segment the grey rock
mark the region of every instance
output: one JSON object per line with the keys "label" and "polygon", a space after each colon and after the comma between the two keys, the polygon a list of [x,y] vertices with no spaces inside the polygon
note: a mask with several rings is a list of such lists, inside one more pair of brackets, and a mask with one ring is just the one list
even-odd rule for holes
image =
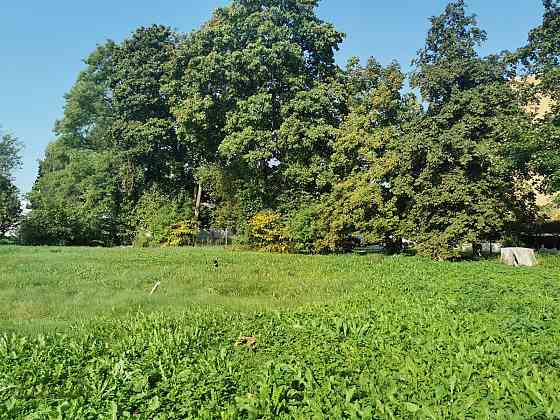
{"label": "grey rock", "polygon": [[538,265],[534,250],[527,248],[501,248],[501,258],[502,262],[508,265],[516,267],[533,267]]}

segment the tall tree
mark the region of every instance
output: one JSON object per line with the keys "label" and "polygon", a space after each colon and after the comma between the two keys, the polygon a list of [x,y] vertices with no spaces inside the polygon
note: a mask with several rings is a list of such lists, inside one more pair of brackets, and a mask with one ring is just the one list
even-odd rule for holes
{"label": "tall tree", "polygon": [[560,3],[556,0],[543,0],[545,11],[542,24],[529,33],[528,42],[526,46],[521,48],[517,53],[519,58],[529,71],[539,81],[537,88],[539,92],[554,99],[557,104],[560,103]]}
{"label": "tall tree", "polygon": [[57,139],[69,147],[93,150],[104,150],[111,147],[108,131],[114,114],[112,103],[113,94],[110,87],[110,79],[112,72],[112,65],[117,46],[113,41],[107,41],[106,43],[98,46],[84,61],[86,68],[79,75],[75,84],[65,96],[64,114],[62,119],[55,123],[55,132]]}
{"label": "tall tree", "polygon": [[327,226],[326,242],[331,249],[336,249],[349,238],[361,238],[362,244],[384,244],[398,247],[402,243],[400,230],[402,222],[401,218],[406,207],[407,197],[402,195],[395,177],[400,157],[400,141],[408,122],[418,109],[412,96],[401,94],[405,78],[398,64],[394,63],[385,68],[373,59],[369,60],[366,66],[362,67],[356,58],[350,62],[346,72],[347,78],[346,82],[350,112],[344,121],[338,133],[331,162],[331,166],[338,179],[333,191],[322,199],[324,208],[319,217],[325,221]]}
{"label": "tall tree", "polygon": [[[184,188],[185,162],[184,151],[177,142],[173,119],[162,87],[167,65],[174,53],[176,36],[170,29],[160,26],[139,29],[128,39],[119,44],[110,41],[98,47],[85,61],[87,67],[79,76],[77,82],[66,96],[64,115],[56,124],[55,131],[57,138],[49,147],[39,169],[39,177],[30,196],[32,212],[26,219],[23,231],[28,241],[33,243],[112,244],[129,240],[131,235],[127,232],[133,208],[143,193],[156,185],[165,190],[177,192]],[[59,221],[55,226],[46,222],[48,218]]]}
{"label": "tall tree", "polygon": [[[45,159],[40,164],[41,173],[28,196],[31,206],[31,211],[23,221],[20,233],[22,241],[29,244],[70,245],[112,245],[121,243],[122,239],[125,210],[122,203],[118,182],[117,163],[111,151],[95,151],[69,148],[60,142],[54,142],[48,147]],[[53,168],[45,169],[45,162],[52,166],[58,162],[60,166],[53,171]]]}
{"label": "tall tree", "polygon": [[16,137],[9,134],[2,134],[0,137],[0,239],[15,228],[19,222],[22,210],[18,190],[14,184],[13,179],[13,171],[21,165],[21,144]]}
{"label": "tall tree", "polygon": [[159,186],[164,190],[172,191],[177,188],[183,188],[188,180],[187,148],[177,140],[174,118],[171,113],[167,97],[162,90],[168,66],[175,54],[177,35],[167,27],[155,26],[140,28],[115,49],[112,64],[109,84],[112,92],[111,103],[114,115],[111,130],[115,148],[119,151],[123,159],[122,173],[125,189],[135,202],[143,192],[155,186]]}
{"label": "tall tree", "polygon": [[432,18],[425,47],[418,52],[412,77],[412,87],[419,89],[427,106],[427,112],[418,121],[402,143],[401,176],[402,185],[406,185],[411,199],[406,218],[406,232],[410,238],[418,242],[420,252],[439,259],[454,255],[463,243],[472,243],[476,246],[482,241],[499,239],[531,209],[531,200],[519,191],[518,184],[527,174],[520,171],[512,155],[517,145],[528,139],[530,134],[529,121],[511,84],[511,76],[504,61],[500,56],[479,57],[477,49],[486,39],[486,33],[477,26],[476,17],[466,14],[464,0],[458,0],[449,4],[442,15]]}
{"label": "tall tree", "polygon": [[543,0],[545,11],[542,24],[530,32],[527,45],[517,51],[516,57],[526,69],[526,75],[534,78],[534,83],[528,84],[529,91],[528,100],[530,106],[537,105],[534,123],[537,131],[534,141],[529,146],[528,152],[532,155],[533,169],[544,176],[545,182],[544,186],[550,192],[560,191],[560,2],[553,0]]}
{"label": "tall tree", "polygon": [[208,163],[223,162],[221,166],[242,181],[252,196],[264,206],[275,206],[283,193],[288,196],[302,192],[318,193],[330,179],[326,170],[336,129],[340,122],[343,106],[341,86],[338,81],[339,70],[334,61],[334,53],[343,37],[333,26],[320,20],[315,13],[317,0],[235,0],[230,6],[217,10],[211,20],[198,31],[192,34],[180,47],[175,68],[177,80],[171,87],[174,99],[174,112],[177,117],[180,137],[199,146],[201,162]]}
{"label": "tall tree", "polygon": [[13,183],[12,180],[4,176],[0,176],[0,240],[7,234],[15,229],[19,222],[22,212],[18,189],[16,187]]}
{"label": "tall tree", "polygon": [[42,244],[114,244],[120,241],[118,225],[122,223],[123,201],[120,193],[118,171],[120,159],[113,146],[110,129],[114,119],[112,100],[113,94],[110,84],[114,58],[117,45],[111,41],[97,47],[85,61],[86,67],[79,75],[76,82],[65,98],[64,115],[55,125],[56,140],[49,145],[39,167],[39,175],[28,197],[31,211],[25,218],[20,229],[21,238],[25,243]]}
{"label": "tall tree", "polygon": [[0,134],[0,175],[6,177],[12,177],[14,169],[18,168],[22,162],[20,153],[21,151],[21,144],[17,138],[8,133]]}

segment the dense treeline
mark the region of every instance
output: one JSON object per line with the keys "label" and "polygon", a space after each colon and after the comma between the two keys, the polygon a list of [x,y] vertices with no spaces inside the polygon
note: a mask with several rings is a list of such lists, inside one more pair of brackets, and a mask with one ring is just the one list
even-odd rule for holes
{"label": "dense treeline", "polygon": [[[560,7],[556,1],[544,0],[546,12],[541,26],[530,32],[528,44],[517,51],[483,57],[477,52],[487,37],[460,0],[450,3],[441,16],[433,17],[425,46],[418,52],[409,78],[396,62],[384,67],[372,57],[365,65],[353,58],[344,69],[336,65],[334,56],[345,36],[315,14],[318,0],[234,0],[230,6],[218,9],[200,29],[185,35],[162,26],[140,28],[120,44],[110,41],[100,46],[85,60],[86,67],[67,96],[63,117],[55,126],[56,140],[49,145],[29,199],[32,210],[19,230],[22,241],[35,244],[72,244],[183,243],[200,228],[228,229],[245,241],[271,249],[316,252],[336,251],[356,245],[382,244],[398,250],[405,239],[415,242],[420,253],[437,258],[452,257],[461,244],[512,238],[538,217],[533,190],[524,182],[543,174],[542,191],[560,190]],[[536,118],[526,107],[543,97],[555,99],[551,111]],[[539,82],[528,83],[529,75]]]}

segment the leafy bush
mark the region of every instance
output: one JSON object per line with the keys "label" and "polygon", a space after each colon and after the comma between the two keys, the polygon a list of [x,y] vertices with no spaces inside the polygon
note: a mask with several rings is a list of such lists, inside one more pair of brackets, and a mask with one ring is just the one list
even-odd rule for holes
{"label": "leafy bush", "polygon": [[80,224],[75,215],[70,214],[66,209],[53,203],[52,205],[42,207],[33,210],[23,218],[18,233],[19,241],[26,245],[81,245]]}
{"label": "leafy bush", "polygon": [[169,238],[170,228],[184,220],[190,220],[192,217],[192,202],[184,197],[172,198],[156,189],[153,189],[143,195],[139,201],[134,212],[132,223],[135,231],[135,245],[144,246],[157,245],[168,242]]}
{"label": "leafy bush", "polygon": [[151,246],[152,244],[153,237],[151,233],[143,230],[141,230],[137,232],[132,244],[133,244],[134,247],[141,248],[146,248]]}
{"label": "leafy bush", "polygon": [[302,253],[319,253],[325,250],[324,241],[326,232],[326,228],[320,214],[320,208],[316,205],[305,205],[291,214],[287,221],[287,228],[288,236],[292,244],[294,251]]}
{"label": "leafy bush", "polygon": [[13,230],[17,225],[20,219],[22,211],[21,208],[21,204],[16,186],[13,184],[12,180],[0,174],[0,239]]}
{"label": "leafy bush", "polygon": [[422,256],[429,257],[435,260],[443,261],[456,259],[460,257],[462,253],[460,247],[462,243],[453,243],[442,235],[438,236],[434,235],[429,237],[423,237],[422,240],[419,240],[415,247],[418,256]]}
{"label": "leafy bush", "polygon": [[270,211],[263,211],[258,213],[249,220],[249,238],[252,244],[256,245],[264,250],[272,252],[287,252],[289,249],[287,234],[285,226],[282,219],[282,215],[276,212],[268,210]]}
{"label": "leafy bush", "polygon": [[193,220],[177,223],[169,228],[164,243],[169,246],[181,246],[194,245],[194,242],[199,232],[199,227],[197,222]]}
{"label": "leafy bush", "polygon": [[[24,218],[20,233],[21,240],[24,244],[39,245],[65,244],[70,245],[113,245],[119,242],[119,227],[122,221],[122,214],[126,214],[126,204],[116,202],[118,184],[114,170],[115,160],[110,152],[102,152],[67,150],[61,151],[60,145],[54,144],[48,147],[46,160],[41,163],[41,174],[28,197],[32,211]],[[60,163],[60,168],[51,161],[47,165],[47,157],[57,156],[56,161]],[[68,159],[72,161],[67,164],[61,164]]]}

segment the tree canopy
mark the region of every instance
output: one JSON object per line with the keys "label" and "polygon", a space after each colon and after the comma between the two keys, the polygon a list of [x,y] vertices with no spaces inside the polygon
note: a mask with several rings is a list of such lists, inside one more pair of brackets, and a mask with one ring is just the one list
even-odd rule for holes
{"label": "tree canopy", "polygon": [[544,188],[550,192],[560,191],[560,3],[553,0],[544,0],[545,11],[542,24],[530,32],[527,45],[519,49],[516,54],[516,58],[523,67],[522,77],[529,82],[528,102],[536,110],[535,121],[535,137],[533,142],[528,145],[528,152],[533,156],[532,163],[536,172],[544,175]]}
{"label": "tree canopy", "polygon": [[18,190],[13,181],[13,171],[21,166],[22,162],[20,151],[22,146],[18,139],[9,133],[0,134],[0,239],[15,228],[19,222],[22,211]]}
{"label": "tree canopy", "polygon": [[412,77],[412,87],[420,90],[428,111],[420,116],[402,144],[405,182],[410,201],[406,221],[409,238],[419,243],[421,249],[434,257],[451,253],[465,242],[476,243],[500,239],[530,208],[530,198],[519,194],[516,186],[527,174],[518,170],[512,157],[517,145],[523,143],[530,132],[528,118],[513,88],[505,58],[498,56],[480,57],[476,49],[486,40],[486,33],[477,26],[476,18],[466,14],[463,0],[459,0],[449,4],[442,15],[434,18],[427,37],[426,46],[418,52]]}

